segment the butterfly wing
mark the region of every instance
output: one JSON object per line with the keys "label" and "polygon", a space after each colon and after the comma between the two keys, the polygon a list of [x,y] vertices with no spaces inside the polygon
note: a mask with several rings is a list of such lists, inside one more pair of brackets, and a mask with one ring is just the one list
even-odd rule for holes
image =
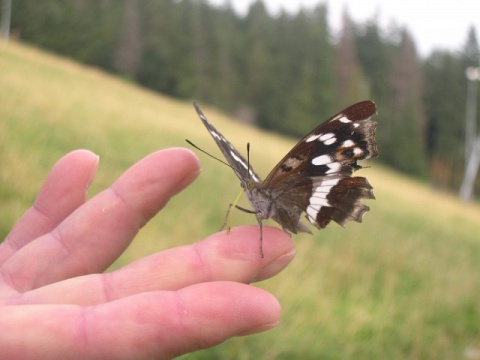
{"label": "butterfly wing", "polygon": [[352,220],[361,222],[363,214],[370,209],[360,201],[364,199],[374,199],[373,189],[364,177],[351,177],[354,171],[361,168],[356,161],[378,156],[377,145],[375,138],[376,123],[370,118],[377,113],[375,104],[371,101],[364,101],[352,105],[317,127],[304,137],[279,163],[266,178],[261,187],[270,189],[276,208],[276,220],[287,230],[292,232],[305,231],[306,227],[298,221],[302,212],[306,212],[307,219],[317,227],[323,228],[332,220],[342,225]]}
{"label": "butterfly wing", "polygon": [[260,183],[261,179],[254,171],[244,158],[233,146],[207,119],[197,104],[193,102],[195,108],[199,117],[218,146],[225,158],[232,168],[240,180],[244,183],[250,180],[256,183]]}

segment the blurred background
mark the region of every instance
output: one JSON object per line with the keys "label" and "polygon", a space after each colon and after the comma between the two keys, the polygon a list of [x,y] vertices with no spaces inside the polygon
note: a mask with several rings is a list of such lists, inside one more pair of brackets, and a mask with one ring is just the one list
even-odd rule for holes
{"label": "blurred background", "polygon": [[[478,98],[478,71],[466,76],[466,69],[479,67],[479,47],[475,25],[479,24],[480,5],[473,1],[439,1],[433,6],[424,2],[360,1],[322,3],[318,1],[164,1],[152,0],[98,1],[78,0],[70,2],[17,0],[11,3],[11,36],[90,65],[115,73],[148,88],[176,98],[192,99],[211,104],[259,127],[294,137],[302,136],[322,119],[361,99],[373,98],[383,116],[378,138],[382,152],[380,160],[390,166],[428,181],[440,188],[459,191],[464,180],[469,159],[476,146],[475,127],[478,117],[474,112]],[[480,181],[470,174],[469,191],[461,195],[470,200]],[[475,156],[473,168],[477,168],[479,156]]]}
{"label": "blurred background", "polygon": [[[293,264],[279,276],[259,285],[278,296],[285,312],[282,326],[266,334],[234,339],[213,349],[195,353],[188,358],[210,358],[435,359],[480,359],[480,179],[478,175],[480,148],[478,102],[480,1],[365,1],[115,0],[2,0],[0,63],[0,238],[4,238],[17,218],[31,205],[40,184],[57,158],[75,148],[88,148],[101,155],[102,165],[91,191],[91,196],[106,187],[129,166],[148,153],[167,146],[184,146],[185,137],[214,154],[218,153],[191,105],[192,98],[199,102],[208,118],[241,150],[250,142],[252,163],[263,178],[303,134],[353,102],[371,98],[377,105],[379,159],[365,163],[360,175],[369,178],[377,196],[362,225],[350,224],[344,229],[334,225],[312,237],[296,235],[298,255]],[[227,206],[240,189],[235,175],[221,165],[204,158],[202,176],[142,231],[132,247],[111,268],[117,268],[154,251],[195,241],[220,228]],[[235,224],[256,223],[249,215],[235,214]],[[189,218],[189,227],[179,226],[177,220]]]}

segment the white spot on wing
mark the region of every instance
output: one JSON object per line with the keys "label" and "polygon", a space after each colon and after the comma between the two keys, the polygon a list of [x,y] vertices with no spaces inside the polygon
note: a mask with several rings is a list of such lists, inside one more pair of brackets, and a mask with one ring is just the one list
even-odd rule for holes
{"label": "white spot on wing", "polygon": [[317,205],[322,206],[331,206],[326,198],[326,195],[329,193],[323,193],[322,196],[312,197],[310,200],[310,205],[315,206]]}
{"label": "white spot on wing", "polygon": [[333,179],[329,180],[325,180],[321,182],[320,186],[317,187],[316,191],[323,188],[323,187],[328,186],[334,186],[338,183],[339,179]]}
{"label": "white spot on wing", "polygon": [[352,121],[347,118],[348,117],[343,116],[339,118],[339,121],[343,123],[349,123]]}
{"label": "white spot on wing", "polygon": [[325,133],[314,135],[312,135],[304,141],[309,142],[311,142],[318,139],[318,140],[322,142],[326,145],[330,145],[334,143],[336,140],[335,134],[330,132],[331,133]]}
{"label": "white spot on wing", "polygon": [[322,134],[318,134],[320,135],[312,135],[304,141],[308,142],[311,142],[318,139]]}
{"label": "white spot on wing", "polygon": [[355,143],[351,140],[346,140],[342,145],[342,147],[351,147],[355,145]]}
{"label": "white spot on wing", "polygon": [[321,206],[320,205],[314,206],[311,205],[307,207],[307,213],[309,221],[313,224],[315,223],[317,215],[320,210]]}
{"label": "white spot on wing", "polygon": [[330,156],[326,155],[320,155],[322,156],[318,156],[312,159],[312,161],[311,161],[313,165],[323,165],[327,164],[331,162],[331,160]]}
{"label": "white spot on wing", "polygon": [[309,221],[314,224],[316,220],[316,218],[322,207],[326,206],[327,207],[331,206],[327,198],[328,195],[333,186],[334,186],[338,183],[339,179],[333,179],[329,180],[325,180],[321,182],[319,186],[316,187],[312,195],[309,200],[309,205],[306,210],[308,217]]}
{"label": "white spot on wing", "polygon": [[355,147],[353,150],[354,155],[359,156],[363,154],[363,150],[361,148]]}
{"label": "white spot on wing", "polygon": [[326,134],[321,134],[318,138],[320,141],[325,142],[325,141],[335,137],[335,134],[333,133],[324,133]]}
{"label": "white spot on wing", "polygon": [[326,145],[331,145],[336,142],[337,139],[334,137],[333,137],[329,139],[322,142]]}
{"label": "white spot on wing", "polygon": [[331,169],[327,171],[326,170],[326,174],[330,174],[338,172],[341,168],[341,163],[337,162],[334,162],[326,165]]}
{"label": "white spot on wing", "polygon": [[239,163],[246,169],[247,169],[247,164],[238,156],[237,155],[234,151],[230,151],[230,153],[235,160]]}
{"label": "white spot on wing", "polygon": [[[235,159],[237,163],[241,164],[246,170],[247,168],[251,178],[252,179],[257,182],[261,182],[261,181],[256,175],[251,168],[248,168],[248,165],[237,155],[235,151],[231,150],[233,151],[230,151],[231,156]],[[246,180],[245,178],[244,180]],[[232,148],[233,150],[233,147]]]}
{"label": "white spot on wing", "polygon": [[253,171],[254,170],[250,169],[249,172],[252,179],[257,182],[261,182],[261,181],[256,175]]}
{"label": "white spot on wing", "polygon": [[211,131],[210,130],[211,135],[218,140],[221,141],[225,142],[225,139],[219,134],[215,132]]}

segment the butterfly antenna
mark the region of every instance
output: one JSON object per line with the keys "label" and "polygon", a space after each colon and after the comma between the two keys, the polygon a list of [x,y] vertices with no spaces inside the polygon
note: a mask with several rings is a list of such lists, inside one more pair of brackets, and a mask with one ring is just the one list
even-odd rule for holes
{"label": "butterfly antenna", "polygon": [[247,165],[248,179],[250,182],[250,155],[249,157],[250,153],[250,143],[247,143]]}
{"label": "butterfly antenna", "polygon": [[193,147],[207,155],[212,158],[216,160],[233,169],[231,165],[224,161],[207,152],[196,145],[187,139],[186,138],[186,142]]}

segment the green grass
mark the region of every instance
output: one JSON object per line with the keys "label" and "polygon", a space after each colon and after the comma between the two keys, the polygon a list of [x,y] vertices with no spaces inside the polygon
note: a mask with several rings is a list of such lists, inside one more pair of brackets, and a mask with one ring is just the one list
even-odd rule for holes
{"label": "green grass", "polygon": [[[283,322],[278,328],[263,334],[232,339],[215,348],[191,354],[188,358],[277,359],[462,359],[466,349],[480,349],[480,207],[462,203],[452,196],[435,191],[426,186],[389,170],[374,162],[369,162],[372,167],[361,171],[374,186],[377,200],[369,202],[371,208],[362,225],[350,224],[344,229],[334,225],[311,236],[296,236],[297,256],[291,265],[281,274],[258,285],[277,295],[283,307]],[[191,104],[155,94],[108,75],[15,43],[0,49],[0,237],[4,237],[15,221],[31,204],[42,180],[59,157],[73,149],[88,148],[100,155],[101,165],[90,196],[104,188],[133,163],[153,151],[170,146],[185,146],[185,137],[217,155],[215,145],[199,121]],[[140,232],[137,239],[113,267],[118,267],[142,256],[167,248],[196,241],[217,230],[222,222],[228,199],[233,199],[239,190],[238,181],[229,169],[201,155],[204,169],[198,180],[187,190],[173,199],[166,209]],[[202,106],[208,117],[240,148],[248,141],[252,144],[251,159],[263,177],[292,145],[292,141],[229,121],[227,117],[214,109]],[[256,223],[252,216],[236,214],[235,223]],[[179,223],[180,218],[188,219],[188,228]],[[377,119],[382,127],[382,113]]]}

